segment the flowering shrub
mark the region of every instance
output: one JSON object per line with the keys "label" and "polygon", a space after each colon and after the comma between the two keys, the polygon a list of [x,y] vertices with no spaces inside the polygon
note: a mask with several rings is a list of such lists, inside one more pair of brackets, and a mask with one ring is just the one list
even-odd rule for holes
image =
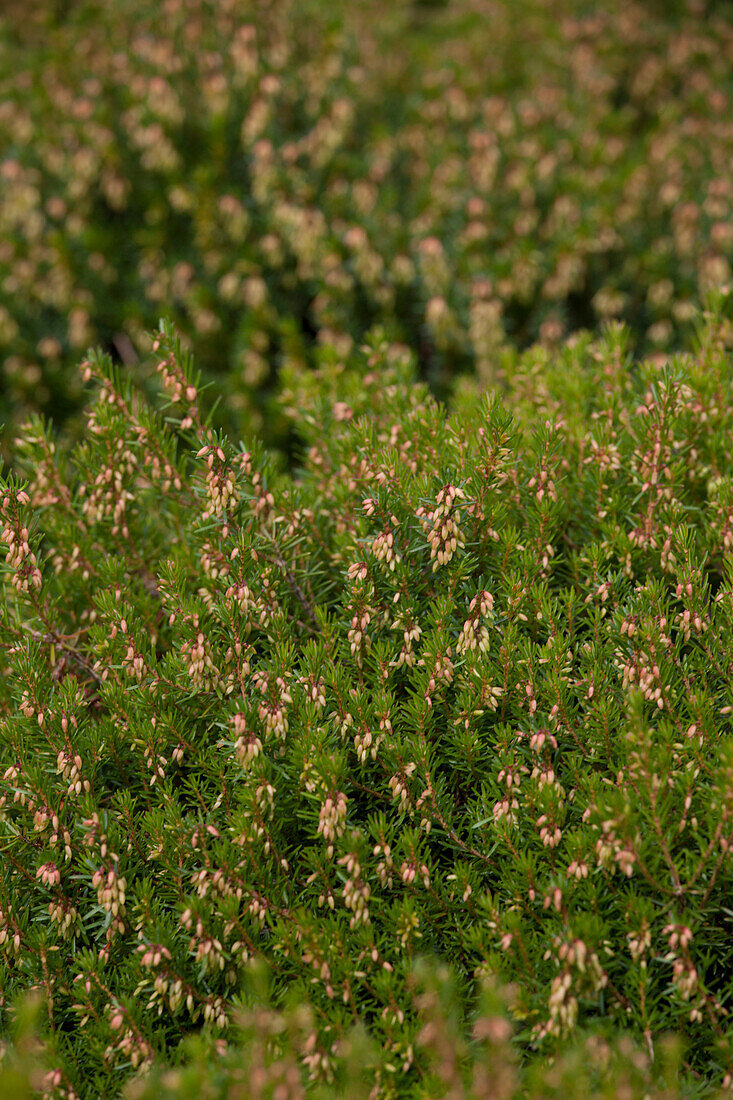
{"label": "flowering shrub", "polygon": [[[615,1100],[620,1096],[665,1100],[694,1094],[680,1086],[679,1042],[666,1035],[657,1044],[653,1070],[648,1056],[626,1037],[612,1038],[596,1032],[568,1043],[559,1057],[522,1068],[511,1045],[512,1027],[507,1017],[506,999],[492,983],[482,983],[469,1033],[461,1023],[459,993],[447,969],[418,965],[408,990],[422,1023],[414,1041],[425,1070],[413,1095],[426,1099],[450,1096],[460,1100],[518,1100],[522,1097],[565,1097],[569,1100]],[[376,1047],[361,1028],[354,1028],[332,1048],[333,1069],[328,1080],[308,1089],[305,1065],[313,1048],[314,1020],[312,1011],[304,1005],[274,1011],[260,972],[255,972],[250,992],[254,1005],[234,1012],[236,1042],[228,1044],[205,1034],[185,1040],[185,1065],[172,1069],[158,1062],[123,1088],[126,1100],[198,1100],[203,1095],[214,1100],[275,1098],[279,1100],[303,1100],[307,1094],[326,1100],[365,1100],[374,1094],[371,1083],[377,1058]],[[0,1096],[16,1099],[49,1094],[60,1074],[47,1068],[44,1046],[34,1031],[39,1005],[32,997],[21,1004],[15,1026],[15,1043],[0,1065]],[[385,1078],[381,1083],[382,1095],[394,1095]],[[707,1096],[726,1097],[727,1092],[708,1090]]]}
{"label": "flowering shrub", "polygon": [[376,322],[417,350],[420,375],[444,395],[458,372],[474,372],[493,383],[497,349],[540,342],[553,347],[569,332],[612,318],[628,323],[642,351],[686,346],[698,296],[731,277],[731,24],[719,6],[683,0],[674,5],[612,0],[602,5],[540,0],[456,0],[433,7],[410,0],[340,4],[314,0],[165,0],[67,0],[6,0],[0,20],[0,419],[9,426],[30,408],[50,412],[59,424],[80,405],[80,387],[69,384],[69,370],[90,343],[101,342],[134,373],[143,331],[154,326],[161,311],[171,315],[224,396],[215,425],[238,434],[266,430],[269,439],[282,441],[283,423],[261,413],[282,364],[315,364],[324,342],[347,356]]}
{"label": "flowering shrub", "polygon": [[361,1021],[377,1045],[374,1073],[379,1096],[417,1088],[427,1070],[409,983],[415,957],[434,953],[455,965],[468,1013],[485,976],[515,985],[509,1013],[525,1060],[559,1051],[578,1031],[601,1023],[624,1029],[655,1059],[660,1034],[675,1031],[686,1041],[685,1072],[711,1084],[731,1083],[733,752],[731,737],[733,380],[727,300],[720,295],[700,329],[697,350],[664,367],[630,360],[621,328],[566,346],[537,370],[536,351],[507,362],[508,395],[462,392],[451,415],[416,381],[414,357],[402,346],[375,338],[344,365],[338,349],[323,347],[318,371],[284,371],[280,405],[302,440],[300,470],[288,475],[258,442],[237,445],[210,426],[190,356],[167,324],[153,342],[169,397],[152,407],[101,353],[82,363],[82,379],[96,386],[84,441],[67,454],[38,416],[28,422],[16,447],[17,471],[0,483],[4,560],[0,609],[0,985],[5,1028],[11,1000],[32,988],[46,996],[53,1097],[108,1095],[196,1030],[227,1043],[251,961],[263,956],[273,970],[276,1004],[293,995],[313,1012],[304,1064],[312,1077],[329,1080],[338,1044]]}

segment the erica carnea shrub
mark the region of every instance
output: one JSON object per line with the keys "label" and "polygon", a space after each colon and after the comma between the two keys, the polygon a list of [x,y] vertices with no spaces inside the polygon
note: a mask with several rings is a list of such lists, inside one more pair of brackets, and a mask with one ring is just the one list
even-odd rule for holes
{"label": "erica carnea shrub", "polygon": [[316,1080],[329,1080],[342,1042],[358,1022],[376,1045],[370,1080],[376,1096],[421,1095],[430,1059],[417,1039],[425,1026],[410,985],[417,956],[436,955],[454,966],[467,1027],[486,979],[510,984],[509,1018],[520,1058],[544,1062],[578,1034],[600,1026],[621,1029],[653,1060],[665,1031],[684,1040],[684,1072],[701,1086],[731,1083],[733,763],[731,674],[733,658],[733,377],[723,297],[700,330],[697,350],[665,366],[629,360],[622,329],[563,348],[538,370],[532,354],[506,363],[508,392],[464,393],[451,415],[414,380],[415,362],[404,347],[374,339],[344,364],[337,350],[323,348],[318,372],[285,372],[281,405],[302,439],[301,468],[287,475],[257,442],[236,443],[208,427],[190,357],[167,325],[153,344],[169,396],[152,408],[99,353],[82,363],[82,378],[96,387],[83,443],[66,455],[38,417],[27,423],[0,495],[3,542],[0,709],[0,1028],[10,1027],[10,1003],[31,989],[44,996],[51,1096],[108,1096],[159,1057],[176,1060],[182,1039],[200,1030],[211,1051],[224,1051],[253,961],[263,957],[271,968],[275,1009],[294,997],[311,1013],[299,1064]]}
{"label": "erica carnea shrub", "polygon": [[[418,1081],[413,1082],[409,1093],[424,1100],[515,1100],[544,1097],[571,1100],[616,1100],[621,1097],[667,1100],[705,1095],[723,1100],[730,1093],[684,1083],[680,1077],[680,1043],[668,1035],[656,1042],[654,1062],[626,1036],[606,1037],[598,1031],[566,1042],[561,1055],[522,1067],[512,1046],[512,1027],[507,1018],[506,996],[501,995],[493,982],[482,982],[469,1029],[461,1022],[459,991],[447,968],[423,963],[417,965],[408,986],[409,998],[422,1021],[414,1041],[423,1068]],[[173,1068],[159,1061],[126,1083],[122,1094],[126,1100],[288,1100],[365,1100],[369,1097],[405,1092],[397,1067],[387,1064],[385,1077],[374,1088],[375,1066],[379,1060],[374,1042],[358,1024],[331,1046],[331,1070],[326,1081],[308,1081],[304,1065],[313,1046],[313,1010],[302,1004],[274,1010],[261,971],[255,967],[249,991],[253,1005],[233,1012],[233,1041],[227,1042],[202,1032],[183,1041],[184,1063]],[[4,1100],[31,1100],[31,1096],[50,1096],[61,1071],[47,1069],[48,1054],[37,1034],[39,999],[30,997],[23,1001],[14,1021],[14,1044],[0,1063],[0,1097]]]}
{"label": "erica carnea shrub", "polygon": [[733,26],[722,3],[558,0],[457,0],[433,6],[412,0],[114,0],[3,0],[0,10],[0,421],[15,428],[28,409],[40,410],[61,424],[79,408],[81,396],[69,373],[89,343],[103,343],[130,371],[161,311],[170,315],[224,395],[217,426],[283,441],[283,424],[263,410],[282,364],[315,363],[320,344],[358,348],[375,321],[417,350],[420,374],[443,394],[459,372],[475,372],[492,382],[497,347],[560,343],[567,333],[613,318],[627,322],[640,349],[666,352],[687,345],[699,294],[731,278],[731,126]]}

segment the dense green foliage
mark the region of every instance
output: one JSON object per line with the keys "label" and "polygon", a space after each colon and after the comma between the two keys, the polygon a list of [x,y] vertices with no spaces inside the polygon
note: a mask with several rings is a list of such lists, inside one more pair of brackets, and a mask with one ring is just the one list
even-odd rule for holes
{"label": "dense green foliage", "polygon": [[[410,998],[422,1022],[415,1041],[423,1069],[418,1094],[426,1100],[522,1100],[526,1097],[565,1100],[618,1100],[623,1097],[651,1100],[688,1100],[703,1093],[699,1088],[681,1085],[679,1041],[665,1035],[656,1045],[654,1063],[626,1037],[607,1038],[599,1032],[568,1042],[560,1056],[522,1068],[511,1045],[512,1028],[507,1019],[506,999],[491,982],[483,982],[469,1031],[461,1025],[457,1010],[461,997],[447,970],[423,963],[417,965],[410,987]],[[206,1034],[186,1039],[184,1064],[172,1068],[158,1062],[145,1073],[128,1082],[123,1091],[125,1100],[300,1100],[368,1100],[374,1067],[378,1060],[375,1045],[359,1026],[331,1047],[332,1071],[327,1081],[308,1082],[303,1065],[312,1049],[313,1013],[303,1004],[273,1011],[261,970],[255,970],[247,992],[254,1005],[234,1012],[235,1042],[227,1044]],[[39,999],[27,998],[14,1021],[14,1046],[0,1065],[0,1100],[31,1100],[31,1096],[50,1095],[59,1071],[48,1068],[46,1052],[37,1035]],[[706,1092],[723,1100],[729,1092]]]}
{"label": "dense green foliage", "polygon": [[721,1096],[733,1088],[733,330],[731,318],[733,22],[729,0],[349,0],[6,0],[0,12],[0,415],[5,473],[0,479],[0,1100],[38,1094],[46,1100],[350,1097],[479,1100]]}
{"label": "dense green foliage", "polygon": [[623,329],[505,360],[506,394],[464,388],[450,416],[416,380],[414,358],[404,347],[375,340],[344,363],[337,349],[322,348],[319,371],[284,371],[281,404],[302,441],[301,468],[289,474],[256,442],[238,446],[206,425],[189,355],[167,325],[154,342],[166,393],[152,408],[101,354],[84,361],[81,376],[97,385],[83,444],[57,452],[49,426],[35,417],[16,446],[17,468],[0,489],[4,545],[0,703],[0,983],[4,1004],[34,988],[49,998],[48,1042],[61,1096],[110,1096],[126,1077],[198,1030],[226,1038],[252,959],[264,956],[273,971],[274,998],[297,997],[314,1012],[305,1062],[314,1076],[329,1076],[332,1048],[360,1020],[375,1041],[378,1095],[425,1095],[426,1058],[416,1040],[424,1024],[407,988],[415,957],[427,952],[452,961],[469,1015],[483,976],[514,984],[510,1012],[517,1046],[529,1060],[558,1051],[577,1028],[622,1027],[653,1056],[661,1033],[684,1038],[686,1073],[712,1085],[733,1074],[732,996],[733,670],[733,389],[727,297],[719,295],[700,330],[698,350],[667,365],[631,361]]}
{"label": "dense green foliage", "polygon": [[313,364],[324,341],[348,355],[376,322],[416,350],[421,377],[442,397],[463,371],[492,380],[498,346],[556,345],[569,332],[615,318],[627,322],[639,352],[684,347],[700,294],[730,278],[733,132],[730,127],[732,26],[725,3],[556,0],[457,0],[437,4],[400,0],[114,0],[5,0],[0,21],[0,420],[10,426],[31,408],[62,421],[79,407],[80,393],[69,372],[89,343],[101,343],[132,371],[147,349],[141,333],[170,315],[224,395],[216,423],[237,435],[254,429],[282,442],[283,420],[262,411],[282,365]]}

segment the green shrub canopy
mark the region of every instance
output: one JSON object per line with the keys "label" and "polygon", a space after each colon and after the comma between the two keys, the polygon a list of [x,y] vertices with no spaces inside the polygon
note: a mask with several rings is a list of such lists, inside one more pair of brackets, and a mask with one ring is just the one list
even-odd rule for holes
{"label": "green shrub canopy", "polygon": [[711,1083],[731,1076],[731,729],[733,454],[730,330],[721,297],[700,332],[698,351],[665,367],[630,361],[623,329],[570,344],[537,368],[536,352],[517,359],[507,395],[464,390],[450,415],[414,380],[415,362],[404,347],[375,339],[344,366],[337,349],[323,349],[319,371],[284,376],[282,406],[296,422],[304,454],[297,474],[285,474],[259,444],[236,445],[206,424],[191,360],[168,325],[153,344],[168,395],[164,416],[131,389],[103,355],[85,360],[82,377],[97,384],[84,442],[66,457],[38,417],[27,426],[16,451],[25,486],[13,475],[3,482],[0,509],[5,547],[0,714],[0,983],[5,1001],[34,988],[48,997],[49,1042],[61,1087],[83,1097],[110,1094],[127,1077],[200,1027],[225,1039],[252,959],[269,961],[277,1000],[290,990],[314,1011],[307,1065],[316,1078],[331,1073],[334,1047],[361,1020],[380,1046],[376,1072],[386,1095],[416,1088],[424,1071],[408,982],[415,957],[434,953],[455,965],[468,1011],[484,975],[513,983],[510,1014],[521,1050],[545,1057],[580,1029],[607,1021],[629,1031],[651,1054],[666,1030],[685,1037],[687,1068]]}
{"label": "green shrub canopy", "polygon": [[725,3],[552,0],[162,0],[7,0],[0,15],[0,408],[6,469],[0,489],[0,1096],[41,1095],[46,1100],[260,1098],[516,1100],[521,1096],[710,1096],[733,1086],[733,742],[733,392],[731,300],[732,25]]}

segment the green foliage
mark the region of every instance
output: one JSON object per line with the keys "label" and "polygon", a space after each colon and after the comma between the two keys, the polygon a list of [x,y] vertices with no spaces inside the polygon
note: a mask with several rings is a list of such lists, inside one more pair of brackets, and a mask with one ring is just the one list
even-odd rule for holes
{"label": "green foliage", "polygon": [[[600,1033],[574,1038],[559,1057],[536,1063],[525,1073],[512,1047],[512,1028],[507,1018],[507,993],[484,981],[468,1030],[457,1015],[457,988],[448,968],[421,963],[411,976],[410,997],[422,1021],[415,1043],[426,1069],[410,1091],[414,1097],[429,1100],[450,1096],[458,1100],[518,1100],[525,1096],[584,1100],[589,1096],[609,1100],[624,1096],[663,1100],[679,1097],[726,1095],[694,1087],[680,1088],[680,1043],[667,1035],[658,1042],[653,1070],[649,1058],[626,1038],[609,1038]],[[331,1070],[327,1080],[307,1085],[303,1064],[313,1049],[314,1016],[306,1005],[292,1005],[284,1010],[273,1009],[261,966],[248,975],[254,1006],[239,1008],[234,1015],[235,1042],[228,1044],[203,1034],[184,1040],[185,1063],[172,1069],[158,1062],[123,1088],[124,1100],[304,1100],[306,1094],[314,1100],[367,1100],[378,1050],[360,1026],[330,1048]],[[38,1094],[53,1081],[43,1062],[44,1052],[27,1020],[22,1021],[14,1050],[14,1066],[0,1062],[0,1099],[9,1100]],[[388,1076],[381,1083],[381,1095],[396,1095]]]}
{"label": "green foliage", "polygon": [[69,380],[71,367],[90,343],[101,343],[135,376],[148,349],[142,335],[166,311],[225,395],[215,423],[237,436],[255,431],[282,445],[285,427],[269,406],[281,368],[315,364],[324,343],[346,358],[376,323],[417,351],[419,375],[442,397],[466,371],[495,384],[499,351],[536,343],[555,349],[566,334],[615,318],[628,324],[638,351],[686,347],[696,300],[731,277],[731,24],[726,3],[564,0],[452,0],[447,5],[396,0],[166,0],[5,0],[0,18],[0,421],[14,428],[29,410],[40,411],[78,434],[81,390]]}
{"label": "green foliage", "polygon": [[[0,410],[11,469],[0,486],[0,1098],[229,1097],[511,1098],[722,1095],[733,1083],[733,739],[733,391],[731,301],[730,2],[595,3],[491,0],[164,0],[7,0],[0,15]],[[91,341],[104,348],[70,370]]]}
{"label": "green foliage", "polygon": [[268,961],[275,1014],[295,1000],[310,1014],[300,1065],[326,1083],[356,1023],[370,1036],[376,1096],[443,1096],[430,1074],[447,1072],[438,1030],[425,1051],[419,1041],[427,1022],[412,993],[415,961],[428,954],[450,961],[457,977],[453,1025],[461,1034],[479,1010],[485,980],[510,983],[509,1021],[523,1073],[549,1073],[538,1088],[557,1095],[588,1054],[565,1055],[573,1038],[622,1029],[659,1065],[661,1034],[681,1037],[688,1095],[731,1080],[733,764],[731,676],[733,656],[733,379],[728,298],[719,294],[700,323],[697,350],[665,366],[629,360],[625,332],[505,359],[507,393],[462,390],[453,412],[433,401],[405,347],[376,337],[345,362],[336,348],[323,348],[319,370],[284,372],[280,403],[300,441],[299,469],[287,474],[259,442],[235,443],[203,417],[194,363],[169,324],[153,342],[165,391],[152,406],[101,353],[84,360],[81,379],[96,386],[82,441],[67,453],[38,416],[26,425],[0,492],[3,594],[0,603],[0,1028],[9,1026],[12,1002],[33,989],[47,999],[46,1052],[58,1097],[114,1095],[133,1072],[182,1059],[194,1034],[192,1082],[218,1042],[234,1040],[239,1008],[265,1011],[246,986],[253,959]]}

